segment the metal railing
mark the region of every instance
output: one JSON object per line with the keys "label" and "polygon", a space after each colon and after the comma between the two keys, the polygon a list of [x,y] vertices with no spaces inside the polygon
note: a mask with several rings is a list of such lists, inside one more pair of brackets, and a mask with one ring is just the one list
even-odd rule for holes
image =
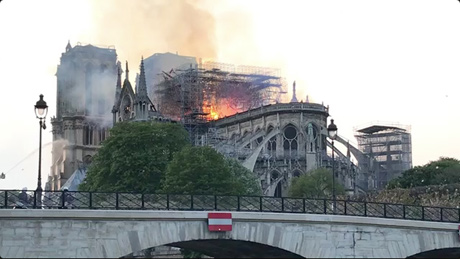
{"label": "metal railing", "polygon": [[[134,193],[79,192],[55,191],[44,191],[41,196],[35,191],[29,191],[22,195],[20,190],[0,190],[0,209],[24,208],[29,209],[78,209],[111,210],[191,210],[195,211],[204,210],[229,211],[264,212],[323,214],[333,214],[333,200],[327,199],[282,198],[261,196],[236,196],[214,195],[190,195],[168,194]],[[427,221],[448,222],[460,222],[460,208],[432,207],[416,205],[398,204],[344,200],[336,200],[336,206],[335,215],[358,216]]]}

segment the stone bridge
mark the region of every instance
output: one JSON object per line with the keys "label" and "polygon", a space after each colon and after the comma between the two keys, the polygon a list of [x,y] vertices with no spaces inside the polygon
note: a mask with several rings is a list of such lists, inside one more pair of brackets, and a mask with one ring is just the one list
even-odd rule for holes
{"label": "stone bridge", "polygon": [[147,248],[166,245],[184,248],[190,248],[216,258],[249,258],[253,257],[290,258],[374,258],[378,257],[395,258],[413,257],[418,258],[448,257],[452,256],[458,258],[460,254],[460,246],[457,223],[447,223],[381,218],[332,215],[249,212],[232,212],[233,228],[231,232],[209,232],[207,225],[208,211],[144,211],[122,210],[62,210],[2,209],[0,213],[0,257],[7,258],[39,257],[44,258],[119,258]]}

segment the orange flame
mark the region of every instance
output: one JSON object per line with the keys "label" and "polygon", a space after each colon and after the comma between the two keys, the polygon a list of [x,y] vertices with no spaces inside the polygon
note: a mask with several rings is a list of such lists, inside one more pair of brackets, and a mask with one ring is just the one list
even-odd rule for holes
{"label": "orange flame", "polygon": [[231,108],[228,104],[226,100],[222,99],[219,101],[219,105],[215,104],[205,105],[202,109],[208,114],[206,119],[209,121],[210,120],[217,120],[224,117],[233,115],[237,113],[238,111],[234,109]]}

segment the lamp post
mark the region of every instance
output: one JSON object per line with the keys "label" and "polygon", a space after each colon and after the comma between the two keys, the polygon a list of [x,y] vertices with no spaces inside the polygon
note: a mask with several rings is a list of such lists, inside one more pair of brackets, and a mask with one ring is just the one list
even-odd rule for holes
{"label": "lamp post", "polygon": [[336,214],[336,195],[335,176],[335,169],[334,150],[334,139],[336,138],[337,134],[337,127],[334,123],[334,121],[332,118],[331,121],[327,128],[328,133],[330,140],[331,138],[332,152],[332,189],[333,209],[333,214]]}
{"label": "lamp post", "polygon": [[40,129],[39,138],[39,154],[38,175],[38,179],[35,200],[36,203],[38,196],[38,205],[41,205],[41,197],[43,189],[42,190],[41,177],[41,158],[42,136],[42,129],[46,129],[45,120],[47,114],[48,108],[48,107],[46,103],[43,99],[43,94],[40,94],[40,98],[36,103],[35,108],[35,112],[36,116],[39,120]]}

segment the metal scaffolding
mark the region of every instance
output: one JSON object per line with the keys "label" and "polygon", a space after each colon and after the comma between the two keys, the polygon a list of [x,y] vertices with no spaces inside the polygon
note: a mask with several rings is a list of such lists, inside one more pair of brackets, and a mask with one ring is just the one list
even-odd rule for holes
{"label": "metal scaffolding", "polygon": [[189,131],[192,143],[197,134],[205,130],[204,123],[265,105],[281,102],[282,95],[286,93],[286,84],[284,79],[279,76],[280,71],[272,68],[242,66],[213,62],[200,63],[185,69],[176,69],[169,72],[162,72],[163,79],[157,84],[155,93],[158,98],[158,106],[161,113],[165,116],[181,122]]}
{"label": "metal scaffolding", "polygon": [[374,124],[355,131],[355,136],[358,142],[359,149],[370,158],[369,169],[372,176],[373,176],[376,189],[383,189],[389,181],[412,167],[412,152],[410,126],[406,126],[393,124]]}

